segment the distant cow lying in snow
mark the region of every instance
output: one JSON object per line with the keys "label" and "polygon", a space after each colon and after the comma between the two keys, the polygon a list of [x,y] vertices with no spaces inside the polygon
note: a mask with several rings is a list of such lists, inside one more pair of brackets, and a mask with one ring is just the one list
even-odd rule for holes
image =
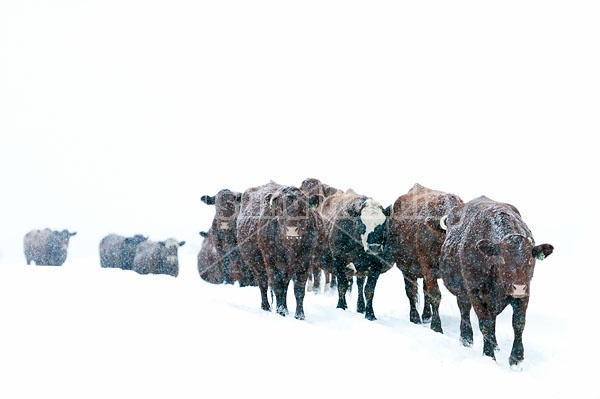
{"label": "distant cow lying in snow", "polygon": [[178,242],[174,239],[170,238],[166,240],[158,242],[152,241],[145,241],[138,246],[134,260],[132,269],[140,274],[165,274],[177,277],[179,272],[178,255],[178,248],[184,245],[185,241]]}
{"label": "distant cow lying in snow", "polygon": [[138,245],[147,240],[148,237],[138,234],[132,237],[125,237],[114,234],[109,234],[100,241],[99,248],[101,268],[120,268],[124,270],[131,270]]}
{"label": "distant cow lying in snow", "polygon": [[47,228],[43,230],[33,230],[26,234],[24,238],[24,251],[27,263],[28,264],[33,261],[37,265],[61,266],[66,260],[70,237],[76,235],[76,232],[69,232],[68,230],[54,231]]}

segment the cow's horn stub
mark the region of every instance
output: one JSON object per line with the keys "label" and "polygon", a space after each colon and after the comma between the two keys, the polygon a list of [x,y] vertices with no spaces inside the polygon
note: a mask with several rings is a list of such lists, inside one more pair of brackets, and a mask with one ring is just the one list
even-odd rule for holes
{"label": "cow's horn stub", "polygon": [[441,217],[440,222],[440,226],[442,230],[446,231],[447,229],[446,221],[448,217],[448,215],[445,215]]}

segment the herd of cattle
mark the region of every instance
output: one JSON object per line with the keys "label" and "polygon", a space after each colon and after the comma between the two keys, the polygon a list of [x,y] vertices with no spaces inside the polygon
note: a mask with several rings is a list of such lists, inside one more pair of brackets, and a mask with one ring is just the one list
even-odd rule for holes
{"label": "herd of cattle", "polygon": [[[125,237],[114,234],[109,234],[101,240],[99,247],[101,268],[117,268],[136,271],[140,274],[164,274],[177,277],[179,271],[178,254],[178,248],[184,245],[185,241],[179,242],[172,238],[162,241],[155,242],[139,234],[132,237]],[[27,265],[33,261],[36,265],[55,266],[62,266],[66,259],[70,237],[78,233],[66,230],[60,231],[44,229],[42,230],[33,230],[26,234],[24,240],[24,251]]]}
{"label": "herd of cattle", "polygon": [[[430,189],[417,184],[386,208],[373,199],[350,190],[342,191],[309,177],[299,187],[282,185],[272,182],[239,193],[224,189],[213,196],[202,196],[201,201],[216,208],[214,218],[208,231],[200,233],[204,239],[196,261],[200,278],[210,283],[260,287],[261,309],[269,311],[268,289],[274,294],[276,313],[287,315],[287,290],[292,280],[296,303],[295,318],[305,319],[303,303],[306,290],[319,289],[321,274],[325,276],[327,284],[336,285],[338,292],[337,308],[347,309],[346,294],[355,276],[358,289],[357,311],[374,321],[373,299],[378,278],[395,264],[403,274],[406,294],[410,303],[410,322],[431,321],[431,330],[443,332],[439,311],[441,296],[438,279],[456,296],[461,315],[460,340],[465,347],[473,345],[473,332],[469,315],[472,307],[476,312],[484,341],[483,354],[493,358],[497,343],[495,332],[496,317],[510,304],[513,309],[514,340],[509,362],[515,366],[524,359],[522,337],[529,298],[529,290],[536,260],[542,260],[554,251],[551,244],[536,245],[531,232],[514,206],[492,200],[484,196],[465,202],[456,195]],[[99,243],[101,266],[134,270],[140,273],[160,273],[178,276],[177,248],[185,243],[171,239],[161,242],[152,242],[140,235],[128,238],[110,234]],[[25,238],[25,254],[28,264],[63,264],[69,239],[74,233],[47,230],[29,232]],[[417,309],[418,296],[417,279],[423,279],[424,303],[422,318]]]}

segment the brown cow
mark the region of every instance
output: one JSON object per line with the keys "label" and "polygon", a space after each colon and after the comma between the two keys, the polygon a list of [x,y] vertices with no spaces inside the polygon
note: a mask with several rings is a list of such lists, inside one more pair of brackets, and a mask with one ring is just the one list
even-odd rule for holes
{"label": "brown cow", "polygon": [[33,230],[27,233],[24,238],[24,252],[27,264],[33,261],[36,265],[57,266],[62,266],[66,259],[70,238],[78,233],[65,230],[60,231],[47,229],[40,230]]}
{"label": "brown cow", "polygon": [[[320,255],[321,259],[325,259],[330,255],[330,261],[323,262],[322,267],[336,273],[338,292],[338,302],[337,307],[343,309],[347,308],[345,295],[348,288],[348,275],[351,268],[357,275],[358,295],[357,311],[365,314],[365,318],[372,320],[376,319],[373,309],[373,298],[376,284],[380,275],[392,267],[390,251],[387,242],[387,228],[389,212],[389,206],[386,210],[377,202],[371,198],[358,194],[351,189],[342,194],[331,196],[325,199],[322,209],[322,215],[325,225],[325,238],[329,245],[329,253]],[[365,278],[367,279],[363,295],[363,289]]]}
{"label": "brown cow", "polygon": [[320,217],[314,208],[318,206],[319,196],[307,198],[297,187],[285,186],[272,182],[265,185],[249,189],[243,194],[240,212],[237,225],[239,250],[245,263],[251,266],[261,293],[261,309],[270,311],[267,295],[269,284],[275,292],[277,313],[284,316],[288,313],[286,300],[289,283],[293,278],[296,303],[295,319],[305,319],[303,305],[307,276],[313,249],[317,235],[317,227]]}
{"label": "brown cow", "polygon": [[482,196],[452,210],[447,219],[447,236],[442,248],[440,269],[444,283],[450,292],[456,296],[461,315],[460,332],[461,342],[466,346],[471,346],[473,342],[473,333],[469,316],[472,305],[478,318],[484,341],[483,354],[495,358],[494,351],[497,346],[495,331],[496,317],[510,304],[513,309],[512,323],[514,332],[514,340],[509,362],[511,366],[517,366],[525,358],[522,338],[530,292],[530,285],[533,275],[536,259],[542,260],[553,252],[553,246],[549,244],[535,245],[531,232],[523,220],[518,210],[512,205],[494,201],[486,197]]}
{"label": "brown cow", "polygon": [[211,229],[211,232],[206,239],[213,240],[212,244],[216,250],[215,259],[221,265],[224,275],[224,282],[232,285],[235,281],[239,281],[240,287],[256,285],[251,270],[243,261],[239,253],[237,241],[237,219],[239,212],[241,200],[241,193],[231,191],[227,189],[222,189],[214,196],[205,195],[201,197],[201,201],[209,205],[215,205],[216,210]]}
{"label": "brown cow", "polygon": [[403,274],[406,294],[410,303],[410,321],[419,324],[421,320],[416,305],[418,301],[418,289],[417,282],[418,278],[423,278],[424,301],[423,322],[431,321],[431,329],[438,332],[442,332],[439,310],[441,295],[437,280],[439,277],[439,259],[446,232],[440,222],[441,218],[463,202],[458,196],[434,190],[415,184],[408,193],[401,196],[394,203],[390,219],[389,236],[392,254],[392,258]]}
{"label": "brown cow", "polygon": [[[331,288],[335,287],[335,277],[332,272],[322,268],[321,265],[328,261],[328,259],[313,259],[309,270],[307,291],[311,291],[319,294],[321,290],[321,273],[325,278],[325,282],[323,292],[327,292]],[[333,195],[343,194],[343,191],[323,183],[319,180],[314,178],[307,178],[301,183],[300,190],[309,197],[315,195],[319,195],[324,199]],[[321,223],[320,234],[321,237],[318,241],[318,245],[325,245],[326,247],[314,252],[319,253],[323,254],[327,252],[328,245],[327,241],[324,237],[324,225]],[[317,209],[321,214],[322,210],[322,201],[321,204]]]}
{"label": "brown cow", "polygon": [[204,239],[200,250],[197,257],[197,266],[200,277],[204,280],[212,284],[222,284],[225,280],[223,268],[222,264],[218,260],[217,249],[214,244],[214,240],[211,239],[212,229],[207,232],[200,232],[200,234]]}

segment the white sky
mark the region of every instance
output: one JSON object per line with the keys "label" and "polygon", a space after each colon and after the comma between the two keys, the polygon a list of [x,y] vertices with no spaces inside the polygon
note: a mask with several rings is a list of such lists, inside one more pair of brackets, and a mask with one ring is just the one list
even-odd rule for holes
{"label": "white sky", "polygon": [[590,1],[429,2],[283,1],[4,1],[0,5],[0,166],[0,262],[22,261],[22,236],[33,227],[77,230],[69,253],[95,257],[99,240],[108,233],[149,234],[154,240],[171,236],[188,241],[187,251],[198,251],[201,241],[196,232],[207,229],[214,212],[198,199],[226,187],[238,191],[272,180],[297,185],[310,176],[343,189],[351,187],[388,205],[417,182],[435,189],[453,192],[467,201],[482,194],[517,206],[539,242],[550,242],[566,253],[573,253],[591,219],[597,183],[597,148],[589,141],[599,133],[600,76],[598,11]]}

